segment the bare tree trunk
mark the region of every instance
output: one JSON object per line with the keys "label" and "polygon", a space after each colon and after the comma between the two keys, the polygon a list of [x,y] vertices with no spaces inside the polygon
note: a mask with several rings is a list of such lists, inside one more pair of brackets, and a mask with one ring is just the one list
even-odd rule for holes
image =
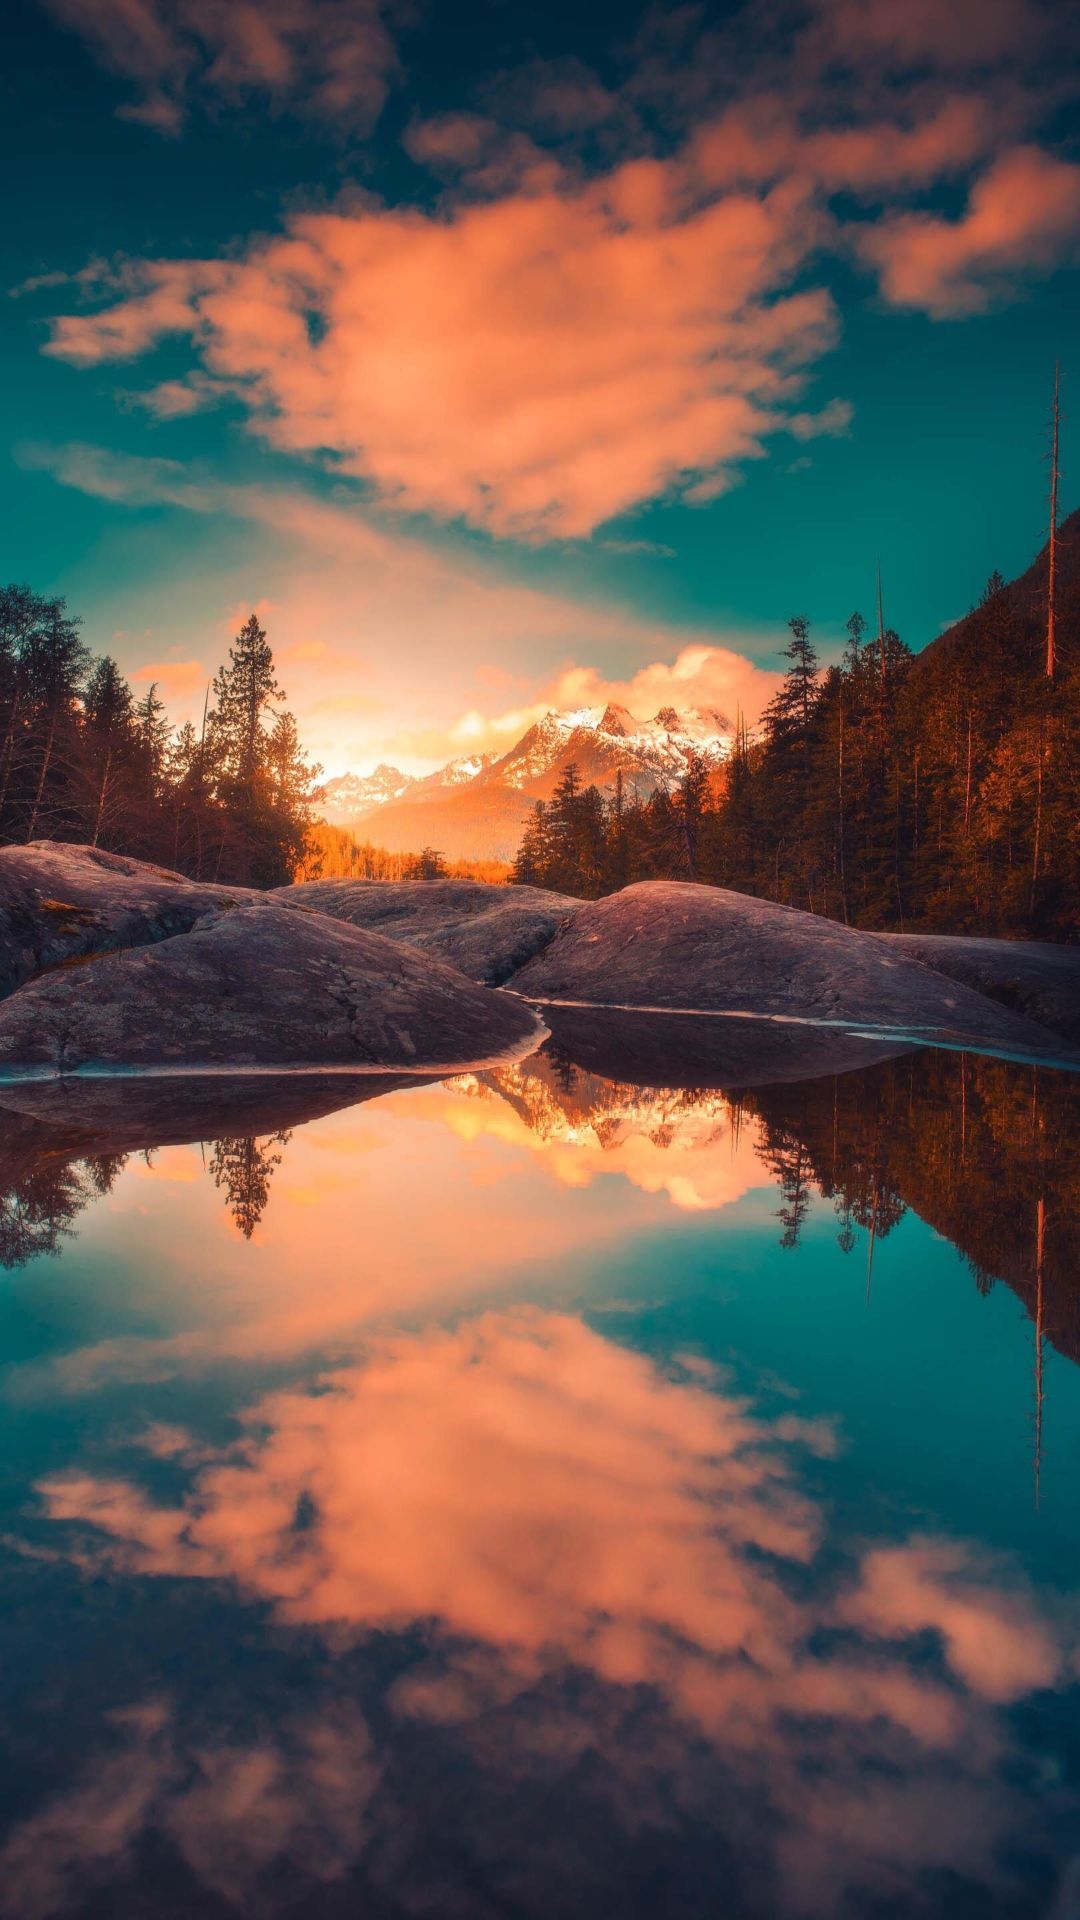
{"label": "bare tree trunk", "polygon": [[845,743],[842,682],[838,710],[838,831],[839,877],[841,900],[844,924],[848,923],[848,911],[846,881],[845,846],[844,750]]}
{"label": "bare tree trunk", "polygon": [[108,751],[98,801],[93,836],[91,844],[96,848],[99,841],[112,757],[112,747]]}
{"label": "bare tree trunk", "polygon": [[969,705],[967,720],[967,734],[965,792],[963,824],[965,837],[969,836],[971,801],[972,775],[972,711]]}
{"label": "bare tree trunk", "polygon": [[1029,901],[1029,916],[1034,916],[1037,885],[1041,856],[1042,813],[1043,807],[1044,721],[1040,720],[1040,730],[1037,766],[1036,805],[1031,883]]}
{"label": "bare tree trunk", "polygon": [[1034,1495],[1036,1508],[1040,1506],[1043,1441],[1044,1388],[1043,1373],[1045,1326],[1044,1291],[1045,1237],[1045,1198],[1041,1195],[1037,1203],[1036,1222],[1035,1375]]}
{"label": "bare tree trunk", "polygon": [[26,835],[26,844],[30,844],[34,837],[46,781],[52,758],[56,726],[56,716],[54,712],[50,722],[49,732],[43,757],[36,791]]}
{"label": "bare tree trunk", "polygon": [[877,571],[878,648],[879,652],[879,721],[880,743],[883,767],[886,753],[887,685],[887,649],[883,615],[883,601],[880,562]]}
{"label": "bare tree trunk", "polygon": [[0,815],[6,806],[9,785],[14,762],[14,745],[17,722],[20,709],[20,697],[17,689],[12,700],[12,707],[6,732],[2,758],[3,770],[2,786],[0,786]]}
{"label": "bare tree trunk", "polygon": [[1050,474],[1050,514],[1048,560],[1046,655],[1046,678],[1053,680],[1056,667],[1056,604],[1057,536],[1059,473],[1060,415],[1060,365],[1056,362],[1055,369],[1051,424]]}

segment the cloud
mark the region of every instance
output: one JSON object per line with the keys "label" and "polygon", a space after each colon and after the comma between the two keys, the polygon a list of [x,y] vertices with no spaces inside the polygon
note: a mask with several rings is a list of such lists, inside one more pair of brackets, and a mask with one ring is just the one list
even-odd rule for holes
{"label": "cloud", "polygon": [[205,687],[212,676],[198,659],[180,661],[170,660],[146,664],[135,668],[129,676],[135,686],[154,686],[159,697],[163,698],[167,706],[179,705],[187,707]]}
{"label": "cloud", "polygon": [[341,1880],[364,1847],[369,1827],[369,1803],[379,1782],[366,1724],[355,1711],[324,1707],[284,1721],[259,1740],[184,1726],[170,1704],[146,1700],[110,1716],[109,1741],[73,1785],[14,1828],[0,1855],[0,1912],[26,1920],[42,1920],[83,1897],[88,1890],[130,1875],[136,1850],[148,1832],[174,1848],[193,1879],[228,1903],[242,1904],[282,1866],[325,1884]]}
{"label": "cloud", "polygon": [[1017,1587],[998,1588],[993,1567],[974,1559],[969,1551],[955,1543],[919,1537],[900,1547],[877,1548],[865,1558],[859,1587],[848,1596],[843,1609],[844,1618],[878,1635],[911,1635],[930,1628],[941,1636],[951,1665],[967,1684],[990,1700],[1004,1704],[1055,1684],[1062,1662],[1059,1637],[1049,1621],[1037,1621],[1031,1593]]}
{"label": "cloud", "polygon": [[880,272],[883,295],[893,305],[921,308],[938,317],[955,317],[981,311],[1010,287],[1017,274],[1046,273],[1062,260],[1080,255],[1080,165],[1061,161],[1036,147],[1022,145],[1001,156],[973,186],[966,211],[955,221],[920,212],[897,215],[859,233],[857,251]]}
{"label": "cloud", "polygon": [[367,131],[379,116],[397,59],[379,0],[233,0],[225,6],[218,0],[42,0],[57,22],[81,36],[103,65],[136,85],[137,99],[119,110],[122,116],[169,136],[178,133],[192,99],[205,97],[227,106],[252,95],[318,119],[340,120]]}
{"label": "cloud", "polygon": [[1053,5],[1034,0],[954,0],[945,8],[935,0],[908,0],[900,7],[892,0],[815,0],[807,41],[825,59],[841,58],[848,67],[884,62],[893,74],[907,70],[969,73],[1017,56],[1039,54],[1054,27]]}
{"label": "cloud", "polygon": [[619,1176],[644,1193],[663,1193],[678,1211],[720,1210],[771,1184],[757,1143],[750,1133],[733,1133],[727,1103],[670,1090],[600,1087],[600,1096],[592,1107],[584,1089],[561,1100],[552,1087],[549,1065],[541,1058],[524,1070],[513,1068],[478,1077],[466,1074],[446,1084],[459,1100],[446,1108],[446,1123],[464,1141],[498,1138],[534,1155],[561,1187],[583,1189],[602,1176]]}
{"label": "cloud", "polygon": [[92,497],[133,507],[169,505],[200,513],[212,513],[225,500],[227,490],[178,461],[160,457],[128,456],[82,442],[69,442],[58,446],[44,443],[25,443],[16,449],[16,459],[24,469],[47,472],[60,482]]}
{"label": "cloud", "polygon": [[[813,208],[791,180],[763,194],[728,193],[689,204],[683,166],[633,163],[585,185],[573,180],[431,215],[373,205],[290,217],[284,235],[254,243],[236,260],[143,263],[130,294],[103,311],[59,318],[48,351],[81,366],[132,358],[171,333],[188,333],[210,378],[243,395],[253,427],[277,448],[305,455],[326,454],[397,508],[471,522],[504,536],[580,536],[641,502],[762,455],[767,436],[782,430],[802,371],[834,343],[837,316],[823,288],[790,289],[817,233]],[[175,412],[179,396],[170,382],[164,404]]]}
{"label": "cloud", "polygon": [[652,661],[625,679],[607,678],[591,667],[570,667],[561,674],[552,689],[554,704],[572,709],[612,702],[628,707],[635,717],[650,718],[663,706],[718,710],[733,719],[737,709],[750,721],[755,721],[777,688],[779,676],[754,664],[743,655],[720,646],[695,644],[681,648],[673,661]]}
{"label": "cloud", "polygon": [[[425,771],[469,747],[507,746],[550,707],[619,702],[647,718],[664,704],[739,707],[752,721],[775,689],[777,677],[753,664],[737,645],[761,647],[761,635],[736,633],[725,646],[715,631],[684,630],[652,621],[603,599],[586,600],[530,586],[510,577],[495,559],[431,544],[381,524],[356,501],[322,500],[296,489],[229,485],[171,460],[124,455],[82,443],[20,448],[21,462],[97,498],[141,509],[160,505],[249,523],[266,535],[270,552],[249,567],[275,586],[269,597],[252,594],[239,607],[234,592],[202,642],[203,657],[233,633],[253,604],[261,606],[283,669],[287,694],[313,753],[331,772],[349,764],[396,756]],[[187,694],[177,685],[170,696],[174,717],[199,717],[194,679]],[[614,656],[643,664],[618,679],[585,662]],[[480,699],[463,713],[461,684],[471,669]],[[415,667],[410,687],[403,691],[397,666],[405,648]],[[514,660],[515,702],[494,704]],[[191,646],[190,625],[183,619],[179,645]],[[280,584],[273,570],[285,560]]]}
{"label": "cloud", "polygon": [[[505,1794],[521,1754],[543,1752],[545,1844],[556,1793],[583,1791],[576,1760],[584,1749],[605,1793],[643,1819],[646,1755],[656,1750],[665,1824],[686,1809],[694,1756],[710,1755],[709,1817],[740,1855],[748,1847],[784,1911],[821,1915],[919,1890],[923,1873],[997,1886],[1015,1835],[1034,1833],[1022,1748],[998,1709],[1070,1679],[1073,1625],[1041,1607],[1006,1564],[989,1564],[961,1543],[926,1539],[864,1549],[830,1537],[825,1506],[802,1490],[804,1453],[833,1454],[833,1429],[788,1413],[772,1421],[700,1366],[666,1372],[570,1315],[523,1310],[487,1314],[456,1327],[390,1335],[316,1380],[275,1390],[246,1412],[240,1444],[189,1461],[186,1494],[174,1507],[155,1504],[135,1478],[97,1477],[82,1464],[40,1484],[47,1515],[100,1577],[223,1582],[269,1609],[277,1626],[325,1635],[347,1687],[371,1635],[402,1635],[425,1656],[403,1664],[379,1718],[393,1755],[393,1722],[417,1722],[469,1771],[471,1795]],[[162,1735],[150,1735],[146,1788],[119,1769],[88,1803],[86,1786],[14,1833],[7,1859],[35,1861],[48,1835],[70,1899],[80,1843],[90,1864],[108,1851],[98,1834],[118,1833],[127,1848],[139,1823],[178,1839],[192,1869],[242,1906],[254,1871],[308,1843],[299,1865],[313,1870],[324,1825],[331,1863],[364,1845],[366,1821],[342,1828],[347,1792],[312,1797],[313,1782],[341,1772],[303,1762],[313,1732],[285,1727],[271,1744],[229,1748],[202,1764],[196,1797],[161,1792]],[[362,1739],[341,1754],[346,1771],[357,1765],[370,1798],[373,1761]],[[237,1845],[235,1814],[249,1797],[254,1809],[248,1846]]]}
{"label": "cloud", "polygon": [[[216,259],[125,261],[113,304],[58,315],[45,351],[81,367],[134,359],[175,335],[190,342],[190,369],[149,386],[142,404],[166,420],[230,398],[270,446],[359,479],[382,504],[520,539],[578,538],[659,496],[703,503],[719,495],[784,432],[800,438],[847,431],[852,409],[841,396],[807,406],[805,387],[839,337],[838,313],[822,277],[823,256],[856,257],[877,274],[886,301],[942,316],[975,311],[1073,253],[1080,223],[1080,169],[1034,144],[1033,133],[1065,95],[1050,71],[1051,15],[1033,0],[991,0],[988,9],[895,8],[879,0],[834,0],[792,13],[786,54],[747,11],[695,44],[675,33],[668,80],[700,67],[710,81],[679,141],[647,134],[642,89],[650,55],[616,92],[579,61],[532,61],[476,88],[480,104],[412,120],[403,137],[411,158],[453,182],[438,204],[386,206],[369,194],[343,196],[335,208],[290,212],[280,232],[243,241]],[[927,196],[976,176],[967,211],[957,220],[923,204]],[[300,0],[274,0],[266,28],[287,66],[292,41],[277,15]],[[263,73],[252,51],[216,58],[211,75]],[[621,158],[596,170],[597,131]],[[179,11],[200,10],[210,0],[172,0]]]}
{"label": "cloud", "polygon": [[780,674],[758,666],[743,654],[721,646],[696,642],[681,646],[671,660],[653,660],[626,677],[612,677],[591,664],[566,664],[535,688],[534,696],[492,713],[471,705],[438,734],[404,729],[387,741],[387,753],[427,755],[441,750],[447,740],[453,753],[505,751],[550,711],[573,711],[615,704],[626,708],[637,720],[650,720],[664,707],[715,712],[733,724],[737,715],[753,726],[780,685]]}

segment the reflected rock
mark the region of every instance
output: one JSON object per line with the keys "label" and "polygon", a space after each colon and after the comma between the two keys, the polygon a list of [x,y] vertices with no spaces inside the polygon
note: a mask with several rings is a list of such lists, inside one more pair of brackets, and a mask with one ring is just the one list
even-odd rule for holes
{"label": "reflected rock", "polygon": [[192,1143],[213,1142],[209,1168],[244,1236],[249,1239],[266,1205],[270,1173],[281,1157],[272,1147],[285,1144],[294,1128],[424,1081],[413,1075],[202,1075],[190,1078],[121,1076],[26,1081],[4,1087],[0,1116],[0,1268],[19,1267],[38,1255],[58,1253],[83,1208],[111,1186],[130,1154]]}
{"label": "reflected rock", "polygon": [[1080,947],[1043,942],[935,934],[899,934],[876,936],[943,975],[976,990],[1080,1047]]}
{"label": "reflected rock", "polygon": [[306,1068],[341,1071],[397,1068],[420,1072],[510,1057],[528,1050],[544,1032],[535,1015],[519,1001],[479,986],[439,960],[330,918],[261,901],[247,909],[214,913],[182,936],[41,977],[0,1006],[0,1076],[136,1068],[145,1070]]}
{"label": "reflected rock", "polygon": [[807,1080],[850,1072],[909,1051],[903,1039],[871,1038],[834,1028],[766,1019],[715,1016],[706,1019],[679,1013],[641,1013],[596,1007],[580,1008],[544,1004],[544,1018],[552,1037],[551,1045],[568,1063],[609,1080],[658,1088],[728,1088]]}
{"label": "reflected rock", "polygon": [[417,1075],[360,1075],[212,1075],[152,1077],[121,1076],[27,1081],[0,1087],[0,1189],[8,1188],[48,1157],[93,1158],[234,1136],[261,1138],[289,1130],[401,1089],[425,1084]]}
{"label": "reflected rock", "polygon": [[497,986],[544,948],[582,903],[575,899],[531,886],[496,886],[471,881],[389,882],[328,878],[279,889],[271,896],[286,906],[302,906],[438,955],[481,984]]}
{"label": "reflected rock", "polygon": [[776,1016],[894,1030],[898,1038],[931,1039],[1051,1058],[1061,1050],[1053,1035],[967,986],[948,980],[881,939],[809,913],[718,888],[671,882],[645,882],[581,907],[545,950],[511,978],[512,990],[541,1004],[570,1002],[655,1013],[678,1010]]}
{"label": "reflected rock", "polygon": [[6,995],[37,973],[98,953],[154,943],[187,931],[203,915],[227,906],[253,901],[258,897],[247,889],[196,883],[166,869],[98,849],[43,840],[24,847],[0,848],[0,995]]}

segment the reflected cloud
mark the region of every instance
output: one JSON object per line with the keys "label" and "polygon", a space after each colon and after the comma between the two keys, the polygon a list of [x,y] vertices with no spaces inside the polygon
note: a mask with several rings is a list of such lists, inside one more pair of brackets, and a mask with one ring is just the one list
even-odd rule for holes
{"label": "reflected cloud", "polygon": [[[186,1495],[173,1506],[154,1501],[138,1479],[73,1469],[40,1482],[46,1512],[101,1575],[220,1583],[291,1630],[316,1630],[341,1662],[393,1634],[426,1650],[388,1684],[391,1749],[416,1725],[457,1751],[481,1808],[498,1804],[498,1785],[524,1767],[545,1769],[549,1795],[576,1794],[576,1763],[588,1747],[607,1818],[633,1837],[656,1816],[661,1778],[669,1818],[689,1819],[695,1793],[717,1793],[709,1813],[737,1860],[747,1848],[784,1913],[835,1914],[849,1895],[892,1899],[938,1869],[997,1887],[1020,1823],[1029,1843],[1038,1824],[1017,1772],[1018,1738],[1002,1708],[1075,1678],[1076,1610],[1043,1607],[1009,1568],[955,1541],[925,1537],[860,1547],[842,1538],[810,1483],[809,1460],[836,1450],[832,1430],[787,1412],[774,1421],[699,1365],[665,1371],[569,1316],[522,1310],[372,1343],[361,1358],[253,1404],[236,1445],[189,1457]],[[310,1729],[306,1753],[284,1777],[279,1752],[231,1748],[200,1759],[199,1788],[133,1784],[122,1770],[27,1824],[7,1846],[22,1880],[50,1834],[50,1857],[71,1862],[85,1833],[116,1834],[115,1851],[141,1823],[164,1827],[199,1877],[237,1901],[264,1862],[309,1841],[306,1806],[319,1781],[321,1824],[356,1798],[325,1788],[339,1776]],[[496,1824],[473,1836],[497,1884],[509,1846]],[[375,1766],[362,1743],[344,1761],[371,1785]],[[88,1869],[102,1848],[83,1838]]]}
{"label": "reflected cloud", "polygon": [[106,1886],[131,1868],[138,1843],[151,1831],[170,1844],[197,1882],[229,1902],[243,1903],[274,1868],[324,1884],[343,1878],[366,1838],[368,1803],[379,1778],[365,1724],[351,1712],[324,1708],[319,1715],[286,1721],[273,1733],[247,1744],[225,1738],[193,1744],[167,1702],[149,1701],[112,1715],[114,1746],[97,1755],[82,1780],[16,1829],[0,1853],[0,1911],[27,1920],[45,1920],[97,1885]]}

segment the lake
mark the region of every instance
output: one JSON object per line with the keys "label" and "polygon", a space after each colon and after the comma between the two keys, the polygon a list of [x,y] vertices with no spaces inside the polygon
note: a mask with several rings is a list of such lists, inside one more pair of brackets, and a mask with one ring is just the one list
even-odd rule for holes
{"label": "lake", "polygon": [[741,1044],[740,1087],[674,1075],[558,1030],[534,1058],[433,1083],[89,1083],[0,1094],[3,1610],[0,1912],[17,1916],[497,1920],[967,1917],[1080,1915],[1080,1288],[1076,1271],[1080,1078],[1015,1061],[914,1050],[813,1079],[755,1077]]}

